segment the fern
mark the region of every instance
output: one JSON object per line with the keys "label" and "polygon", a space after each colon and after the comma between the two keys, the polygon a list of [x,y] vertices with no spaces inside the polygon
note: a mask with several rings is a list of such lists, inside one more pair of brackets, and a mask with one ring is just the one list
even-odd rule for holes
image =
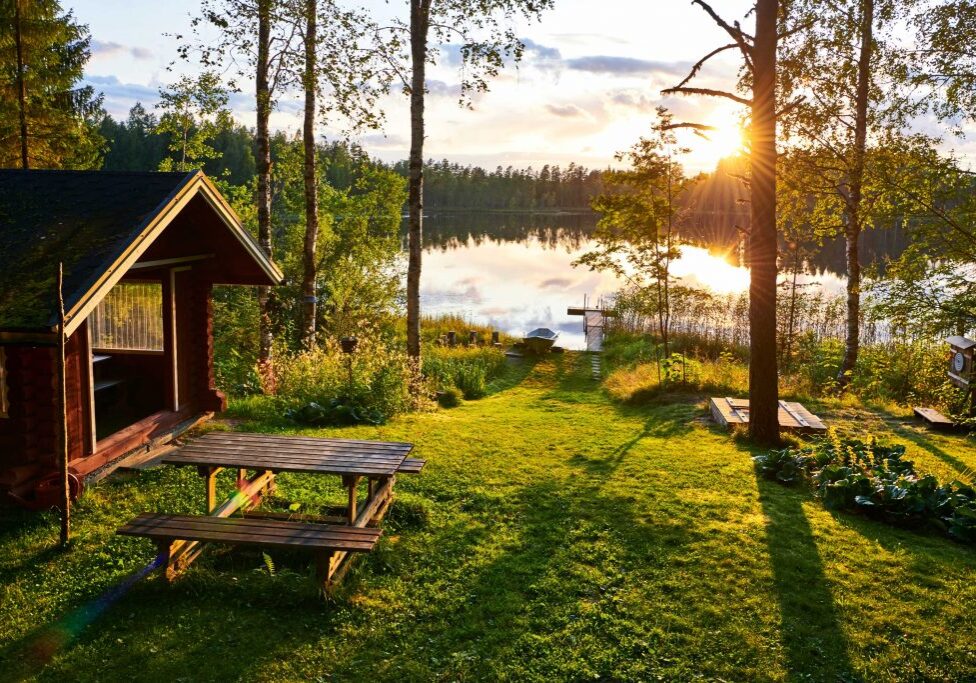
{"label": "fern", "polygon": [[266,568],[270,576],[275,576],[276,570],[274,563],[271,557],[266,553],[262,553],[263,560]]}

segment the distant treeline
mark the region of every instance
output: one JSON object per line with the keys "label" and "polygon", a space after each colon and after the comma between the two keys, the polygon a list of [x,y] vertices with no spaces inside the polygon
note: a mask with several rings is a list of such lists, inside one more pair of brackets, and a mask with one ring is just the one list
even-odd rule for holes
{"label": "distant treeline", "polygon": [[[425,207],[428,211],[447,210],[486,210],[531,211],[554,210],[590,211],[590,199],[603,191],[601,171],[587,169],[572,162],[564,168],[547,164],[536,170],[531,167],[524,169],[498,166],[492,172],[477,166],[465,166],[445,160],[438,162],[427,162],[424,173],[424,191]],[[405,177],[408,170],[406,161],[395,163],[393,169]]]}
{"label": "distant treeline", "polygon": [[[425,206],[428,211],[449,210],[501,210],[524,211],[555,210],[588,211],[591,198],[602,191],[602,173],[571,163],[566,167],[544,165],[540,170],[497,167],[493,172],[476,166],[462,166],[445,160],[440,162],[428,162],[425,171]],[[106,115],[98,130],[106,142],[103,166],[104,170],[158,170],[161,161],[170,155],[168,134],[158,131],[158,118],[138,103],[130,111],[127,119],[118,121]],[[254,133],[244,125],[222,130],[209,144],[218,154],[204,164],[204,170],[209,176],[221,178],[234,185],[247,185],[255,176]],[[354,143],[332,142],[322,145],[322,171],[328,184],[341,189],[348,187],[352,177],[352,168],[369,156]],[[284,133],[277,133],[272,142],[273,162],[290,138]],[[406,178],[408,168],[405,161],[388,166],[373,158],[370,163],[390,168]]]}

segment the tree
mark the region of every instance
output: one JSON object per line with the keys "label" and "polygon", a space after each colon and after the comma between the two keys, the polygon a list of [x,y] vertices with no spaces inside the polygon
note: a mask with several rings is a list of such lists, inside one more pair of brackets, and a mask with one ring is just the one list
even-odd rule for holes
{"label": "tree", "polygon": [[9,0],[0,5],[0,144],[0,167],[91,168],[98,164],[103,143],[96,128],[103,115],[100,96],[89,86],[77,87],[90,54],[90,36],[86,25],[76,23],[71,12],[64,13],[56,0]]}
{"label": "tree", "polygon": [[[269,130],[270,116],[277,98],[292,74],[299,29],[298,24],[287,21],[284,0],[202,0],[200,14],[191,21],[195,37],[188,40],[182,35],[175,36],[181,43],[177,51],[182,59],[198,58],[205,68],[231,68],[233,75],[230,86],[236,88],[236,78],[253,78],[255,85],[256,123],[255,146],[256,150],[258,243],[269,258],[273,255],[271,216],[271,154]],[[271,293],[269,286],[258,287],[260,322],[258,361],[266,390],[274,391],[274,378],[272,363],[273,334],[270,309]],[[202,25],[218,31],[217,38],[203,37],[197,33]]]}
{"label": "tree", "polygon": [[844,235],[847,272],[847,312],[845,350],[837,381],[840,388],[847,387],[855,371],[860,347],[861,268],[858,239],[865,228],[873,225],[872,203],[884,201],[885,187],[872,184],[869,149],[871,145],[896,145],[908,121],[927,106],[912,86],[915,71],[909,58],[909,46],[904,43],[905,23],[916,0],[844,0],[828,3],[817,0],[798,0],[790,5],[800,28],[782,40],[781,87],[803,98],[781,118],[785,133],[792,138],[794,146],[806,152],[788,170],[805,182],[794,183],[799,191],[817,195],[821,201],[833,203],[837,211],[818,214],[829,223],[816,229],[833,228]]}
{"label": "tree", "polygon": [[574,265],[585,265],[594,270],[610,271],[627,283],[634,294],[642,300],[651,302],[650,311],[656,318],[665,358],[670,356],[670,329],[676,283],[671,271],[671,263],[681,255],[674,231],[686,210],[681,208],[686,195],[695,181],[685,177],[683,170],[673,157],[688,151],[676,146],[676,139],[671,127],[672,115],[663,108],[659,108],[654,137],[641,139],[629,152],[617,154],[616,159],[629,165],[629,169],[607,171],[604,176],[608,192],[593,199],[593,208],[602,215],[595,236],[598,245],[596,250],[584,254]]}
{"label": "tree", "polygon": [[[379,48],[410,98],[410,150],[408,162],[408,214],[407,329],[407,350],[410,357],[419,364],[421,352],[420,316],[420,281],[421,277],[424,192],[424,160],[426,67],[436,62],[436,54],[428,49],[431,35],[441,44],[458,48],[461,61],[461,102],[469,104],[468,94],[487,91],[489,79],[497,75],[507,59],[520,60],[524,47],[516,35],[511,19],[520,14],[527,19],[538,18],[544,10],[553,6],[555,0],[409,0],[409,22],[398,20],[376,32],[381,38]],[[407,55],[402,54],[406,35]]]}
{"label": "tree", "polygon": [[[733,41],[715,49],[694,65],[689,75],[679,85],[663,92],[721,97],[750,108],[749,173],[751,224],[749,228],[747,254],[750,270],[749,308],[750,354],[749,380],[750,408],[749,432],[752,441],[766,445],[779,443],[778,402],[778,377],[776,343],[777,252],[776,197],[776,122],[776,77],[779,7],[779,0],[757,0],[753,11],[756,18],[755,34],[751,35],[742,30],[739,22],[727,23],[703,0],[694,0]],[[731,92],[688,86],[708,60],[727,50],[739,51],[745,66],[739,84],[740,91],[751,91],[748,98]],[[691,122],[672,125],[708,132],[708,126]]]}
{"label": "tree", "polygon": [[205,72],[194,78],[185,76],[168,88],[160,90],[160,101],[156,106],[162,113],[155,133],[169,135],[169,152],[174,155],[163,159],[158,166],[161,171],[187,171],[201,168],[209,160],[215,159],[218,155],[212,144],[219,133],[232,128],[233,122],[228,107],[228,94],[221,86],[219,77],[214,72]]}
{"label": "tree", "polygon": [[383,56],[362,40],[361,36],[375,31],[375,26],[363,11],[346,10],[330,0],[320,4],[317,0],[293,0],[286,8],[303,37],[303,52],[293,60],[296,67],[295,80],[301,83],[304,93],[304,119],[303,124],[304,154],[305,220],[304,267],[302,277],[304,317],[302,324],[305,344],[310,347],[315,345],[317,296],[318,292],[316,246],[319,228],[315,132],[317,119],[336,115],[342,117],[351,131],[377,127],[383,118],[375,109],[376,99],[388,90],[392,74],[378,67]]}

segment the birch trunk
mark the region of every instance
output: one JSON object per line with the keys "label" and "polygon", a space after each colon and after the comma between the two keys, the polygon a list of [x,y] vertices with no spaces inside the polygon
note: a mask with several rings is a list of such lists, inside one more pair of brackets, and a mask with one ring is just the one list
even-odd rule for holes
{"label": "birch trunk", "polygon": [[865,159],[873,34],[874,0],[862,0],[861,37],[855,105],[854,144],[844,219],[846,250],[846,262],[848,273],[846,290],[847,300],[847,323],[844,360],[836,381],[842,390],[851,382],[858,358],[860,342],[859,328],[860,320],[860,290],[861,278],[859,258],[859,239],[863,219],[862,206]]}
{"label": "birch trunk", "polygon": [[411,141],[409,160],[409,213],[408,228],[409,254],[407,280],[407,353],[419,365],[421,355],[420,318],[420,286],[422,251],[423,197],[423,153],[424,131],[425,81],[430,4],[429,0],[410,0],[410,41],[412,72],[410,97]]}
{"label": "birch trunk", "polygon": [[[258,190],[257,207],[259,245],[270,259],[272,255],[270,191],[271,158],[269,134],[269,120],[271,108],[271,96],[269,84],[269,63],[271,20],[271,0],[258,0],[258,37],[256,75],[256,133]],[[266,390],[273,390],[272,361],[272,333],[269,307],[270,297],[270,287],[263,286],[258,288],[258,297],[260,314],[259,347],[258,361]]]}
{"label": "birch trunk", "polygon": [[317,257],[318,211],[315,133],[317,74],[316,50],[317,46],[317,28],[316,24],[317,0],[306,0],[305,72],[304,77],[305,96],[303,133],[304,155],[305,216],[306,222],[303,259],[304,263],[302,287],[303,294],[304,326],[303,333],[305,344],[308,348],[313,348],[316,342],[317,278]]}

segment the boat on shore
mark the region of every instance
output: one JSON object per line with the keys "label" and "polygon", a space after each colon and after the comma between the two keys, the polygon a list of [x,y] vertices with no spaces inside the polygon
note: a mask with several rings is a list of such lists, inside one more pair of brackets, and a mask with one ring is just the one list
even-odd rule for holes
{"label": "boat on shore", "polygon": [[529,352],[538,354],[545,353],[551,350],[559,334],[547,328],[537,328],[527,333],[523,338],[524,349]]}

